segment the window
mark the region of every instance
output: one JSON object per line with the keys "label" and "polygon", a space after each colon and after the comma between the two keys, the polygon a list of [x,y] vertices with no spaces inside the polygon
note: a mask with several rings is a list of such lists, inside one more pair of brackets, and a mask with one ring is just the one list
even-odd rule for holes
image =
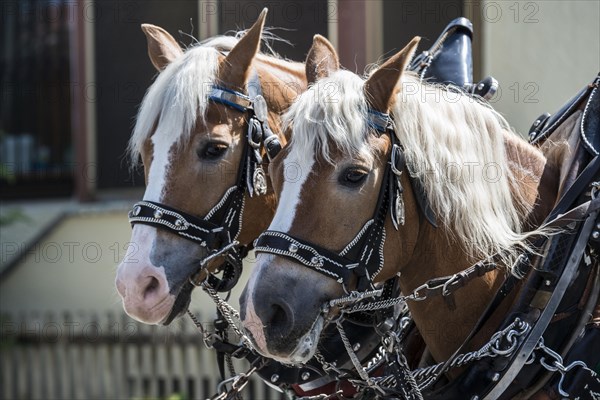
{"label": "window", "polygon": [[2,11],[0,57],[0,198],[45,197],[71,195],[73,188],[73,154],[70,107],[71,96],[68,24],[69,6],[65,1],[38,0],[2,1]]}

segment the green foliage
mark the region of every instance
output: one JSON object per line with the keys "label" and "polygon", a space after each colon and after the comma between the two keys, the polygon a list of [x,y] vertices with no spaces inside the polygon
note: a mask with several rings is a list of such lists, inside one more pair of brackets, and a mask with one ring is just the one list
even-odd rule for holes
{"label": "green foliage", "polygon": [[0,214],[0,226],[5,226],[20,221],[28,222],[32,220],[19,209],[15,208],[16,209],[10,209],[8,212]]}

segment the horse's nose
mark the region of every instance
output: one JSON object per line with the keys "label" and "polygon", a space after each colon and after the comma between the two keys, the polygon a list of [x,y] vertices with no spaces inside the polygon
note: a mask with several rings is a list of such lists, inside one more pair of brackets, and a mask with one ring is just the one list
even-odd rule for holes
{"label": "horse's nose", "polygon": [[129,283],[129,285],[118,280],[117,283],[117,287],[123,288],[119,292],[124,297],[126,296],[131,297],[143,302],[152,302],[156,296],[161,294],[166,286],[166,283],[163,277],[158,272],[148,272],[146,276],[141,276]]}
{"label": "horse's nose", "polygon": [[168,304],[173,296],[169,295],[169,287],[164,269],[149,265],[130,264],[126,265],[123,264],[119,266],[116,281],[116,287],[123,301],[123,305],[127,313],[134,318],[147,323],[159,323],[166,315],[170,308]]}
{"label": "horse's nose", "polygon": [[264,299],[264,300],[257,303],[255,307],[255,312],[265,326],[269,327],[270,336],[273,338],[285,338],[290,336],[294,329],[294,314],[292,310],[292,305],[276,292],[270,292]]}

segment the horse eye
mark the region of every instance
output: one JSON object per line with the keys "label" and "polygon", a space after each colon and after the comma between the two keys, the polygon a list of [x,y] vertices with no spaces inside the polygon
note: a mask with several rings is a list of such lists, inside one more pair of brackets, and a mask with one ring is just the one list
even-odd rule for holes
{"label": "horse eye", "polygon": [[222,157],[224,153],[229,149],[228,145],[221,143],[209,143],[201,149],[198,153],[199,159],[212,160],[216,160]]}
{"label": "horse eye", "polygon": [[368,172],[362,169],[352,167],[347,169],[341,174],[340,179],[340,183],[345,186],[351,187],[355,187],[361,185],[368,175]]}

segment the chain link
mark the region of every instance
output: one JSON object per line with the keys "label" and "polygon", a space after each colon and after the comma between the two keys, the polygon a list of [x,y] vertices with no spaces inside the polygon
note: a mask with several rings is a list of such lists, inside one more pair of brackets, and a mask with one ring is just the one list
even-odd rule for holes
{"label": "chain link", "polygon": [[593,199],[597,198],[599,193],[600,193],[600,181],[594,181],[596,182],[592,182],[590,186],[591,186],[590,195],[591,199]]}
{"label": "chain link", "polygon": [[421,390],[425,388],[431,384],[435,378],[450,369],[464,366],[472,362],[485,358],[494,358],[499,356],[510,357],[518,348],[518,339],[527,333],[531,329],[529,324],[517,318],[511,324],[501,331],[496,332],[486,344],[478,350],[462,354],[456,355],[449,364],[445,362],[423,368],[418,369],[413,372],[415,379],[419,384]]}
{"label": "chain link", "polygon": [[350,358],[355,369],[362,380],[369,386],[373,386],[371,379],[368,374],[362,366],[361,363],[353,349],[351,344],[343,328],[342,323],[338,320],[336,323],[337,328],[345,348]]}
{"label": "chain link", "polygon": [[[218,394],[212,397],[211,400],[226,400],[235,399],[239,398],[239,394],[245,387],[248,384],[250,376],[258,370],[257,366],[254,366],[244,373],[240,373],[230,378],[226,379],[222,381],[218,384],[217,389]],[[231,382],[231,389],[227,389],[227,385]]]}
{"label": "chain link", "polygon": [[238,326],[241,322],[239,312],[228,303],[220,297],[216,291],[205,283],[203,283],[202,288],[211,298],[219,311],[228,323],[228,324],[241,341],[243,346],[251,350],[253,350],[252,344],[249,338],[242,331]]}
{"label": "chain link", "polygon": [[[563,389],[563,386],[566,374],[576,367],[580,367],[587,371],[591,376],[596,377],[597,373],[589,368],[585,362],[577,360],[565,366],[564,361],[561,355],[548,347],[544,343],[543,337],[541,337],[535,349],[543,353],[539,357],[539,362],[541,366],[550,372],[557,372],[561,375],[557,388],[560,395],[565,398],[570,398],[570,394]],[[527,363],[529,364],[535,361],[536,356],[533,352]]]}

